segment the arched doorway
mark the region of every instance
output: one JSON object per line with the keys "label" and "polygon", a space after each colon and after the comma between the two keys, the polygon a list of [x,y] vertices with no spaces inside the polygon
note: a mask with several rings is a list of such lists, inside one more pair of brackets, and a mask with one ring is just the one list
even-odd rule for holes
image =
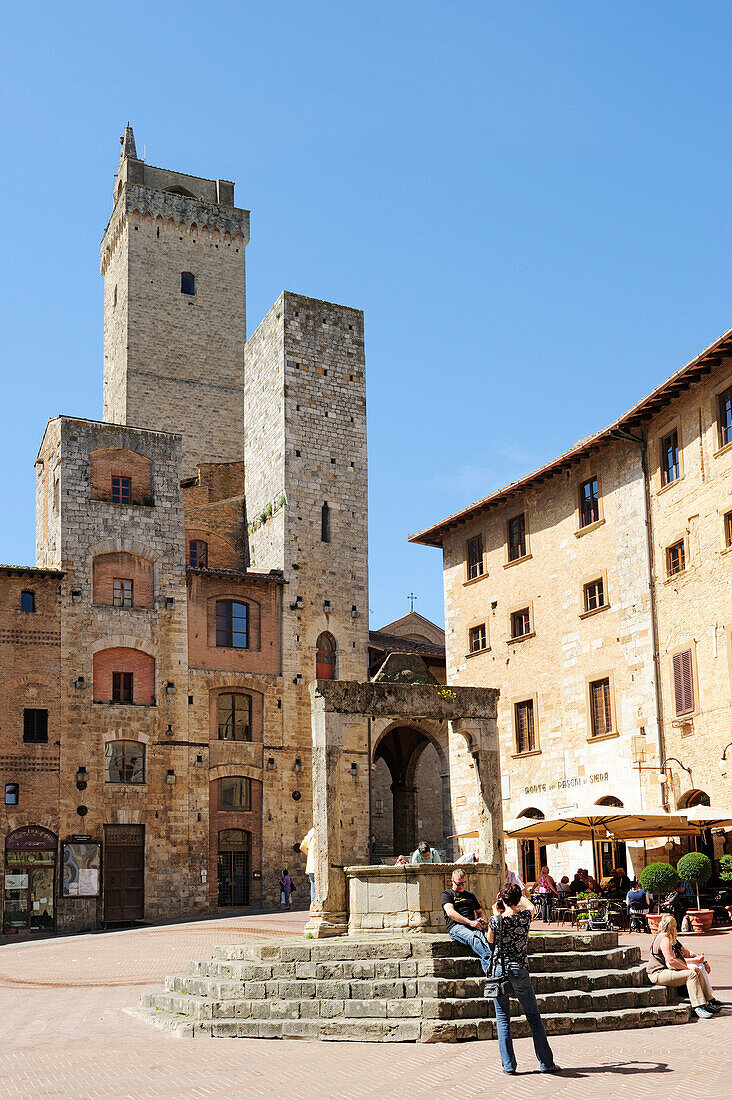
{"label": "arched doorway", "polygon": [[217,875],[218,879],[218,906],[246,906],[250,904],[251,857],[251,833],[245,830],[233,828],[218,831]]}
{"label": "arched doorway", "polygon": [[422,838],[437,849],[446,850],[449,831],[449,791],[446,759],[442,747],[422,730],[409,727],[397,727],[388,731],[378,743],[374,754],[373,815],[377,854],[386,859],[402,854],[408,857]]}
{"label": "arched doorway", "polygon": [[[519,874],[525,884],[531,885],[538,879],[541,866],[546,865],[547,857],[546,845],[541,844],[538,840],[531,838],[519,840]],[[543,820],[546,816],[541,810],[535,807],[528,807],[520,813],[518,817],[533,820]]]}
{"label": "arched doorway", "polygon": [[[619,868],[627,873],[627,854],[625,842],[610,839],[596,841],[597,851],[597,866],[601,881],[609,877],[614,869]],[[594,805],[611,808],[623,808],[624,804],[617,796],[607,795],[597,800]]]}
{"label": "arched doorway", "polygon": [[55,896],[55,874],[57,839],[56,835],[43,827],[31,825],[19,828],[7,835],[5,842],[5,867],[3,929],[42,931],[54,930],[55,922],[54,900]]}

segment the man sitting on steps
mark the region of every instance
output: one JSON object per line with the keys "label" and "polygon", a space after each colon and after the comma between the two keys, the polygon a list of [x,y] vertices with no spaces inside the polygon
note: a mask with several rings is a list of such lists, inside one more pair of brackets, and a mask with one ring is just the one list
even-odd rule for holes
{"label": "man sitting on steps", "polygon": [[461,866],[452,871],[452,889],[442,891],[440,902],[444,912],[447,932],[450,938],[467,946],[480,959],[485,975],[490,971],[491,950],[484,933],[486,922],[483,917],[482,907],[476,896],[465,889],[466,885],[466,873]]}

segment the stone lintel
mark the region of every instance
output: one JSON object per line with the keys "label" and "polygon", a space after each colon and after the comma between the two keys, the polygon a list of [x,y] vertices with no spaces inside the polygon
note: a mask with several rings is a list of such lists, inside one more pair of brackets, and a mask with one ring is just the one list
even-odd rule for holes
{"label": "stone lintel", "polygon": [[427,718],[452,720],[463,719],[496,719],[499,690],[493,688],[447,687],[439,685],[417,685],[333,680],[319,680],[310,686],[313,708],[333,713],[360,715],[383,718]]}

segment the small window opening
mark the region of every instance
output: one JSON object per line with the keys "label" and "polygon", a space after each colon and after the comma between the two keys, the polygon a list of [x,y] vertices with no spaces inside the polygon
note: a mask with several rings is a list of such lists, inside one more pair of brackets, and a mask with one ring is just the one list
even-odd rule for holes
{"label": "small window opening", "polygon": [[35,603],[35,595],[33,591],[26,591],[21,591],[20,609],[22,612],[31,613],[35,612],[36,608]]}
{"label": "small window opening", "polygon": [[112,478],[112,502],[118,504],[129,505],[131,501],[131,478],[113,475]]}
{"label": "small window opening", "polygon": [[5,785],[5,805],[18,805],[19,799],[19,785],[14,783]]}
{"label": "small window opening", "polygon": [[181,293],[187,295],[194,296],[196,292],[195,287],[195,276],[190,272],[181,272]]}
{"label": "small window opening", "polygon": [[330,543],[331,539],[330,507],[327,502],[324,502],[321,511],[321,541],[325,543]]}

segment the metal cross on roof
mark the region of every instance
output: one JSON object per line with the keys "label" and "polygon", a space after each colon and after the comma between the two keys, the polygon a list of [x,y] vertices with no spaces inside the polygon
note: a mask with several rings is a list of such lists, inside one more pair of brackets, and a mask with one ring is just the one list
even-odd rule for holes
{"label": "metal cross on roof", "polygon": [[418,599],[417,595],[410,593],[407,597],[410,601],[410,612],[414,612],[414,601]]}

